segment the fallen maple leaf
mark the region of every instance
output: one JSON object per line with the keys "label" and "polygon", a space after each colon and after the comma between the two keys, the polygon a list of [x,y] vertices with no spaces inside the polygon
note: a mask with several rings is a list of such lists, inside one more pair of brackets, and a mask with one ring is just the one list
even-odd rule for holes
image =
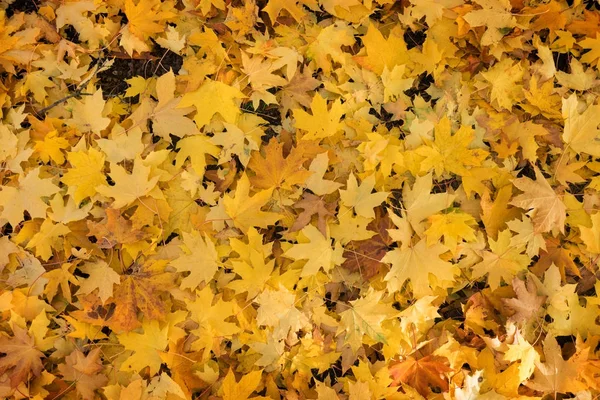
{"label": "fallen maple leaf", "polygon": [[520,178],[513,181],[514,185],[525,193],[514,198],[510,204],[517,206],[526,210],[532,210],[530,213],[535,227],[542,232],[546,232],[556,228],[563,233],[565,224],[566,214],[566,208],[560,197],[549,184],[537,167],[535,167],[536,180],[534,181],[528,178]]}
{"label": "fallen maple leaf", "polygon": [[294,204],[294,208],[304,209],[297,217],[294,223],[290,228],[290,232],[295,232],[300,230],[310,223],[313,216],[317,215],[318,219],[317,222],[317,226],[320,232],[325,236],[327,233],[327,218],[334,216],[333,212],[328,208],[328,204],[321,198],[310,193],[305,193],[302,199]]}
{"label": "fallen maple leaf", "polygon": [[555,338],[549,335],[546,338],[543,343],[544,354],[546,358],[544,364],[540,361],[536,362],[536,369],[532,380],[526,385],[538,391],[547,391],[555,394],[560,393],[577,392],[585,388],[585,384],[577,379],[579,376],[578,367],[581,361],[585,361],[579,357],[573,357],[566,361],[563,359],[560,347]]}
{"label": "fallen maple leaf", "polygon": [[301,146],[292,148],[287,157],[283,157],[283,144],[277,142],[276,138],[272,138],[264,148],[265,152],[264,157],[258,153],[254,153],[249,162],[248,166],[256,175],[250,178],[251,183],[258,188],[264,189],[281,188],[288,190],[292,190],[292,186],[297,185],[305,181],[312,173],[303,168],[303,164],[306,159]]}
{"label": "fallen maple leaf", "polygon": [[115,331],[130,331],[140,326],[138,311],[145,318],[151,321],[161,320],[167,313],[166,303],[159,296],[172,286],[174,277],[172,273],[165,271],[166,260],[157,261],[149,260],[143,265],[134,264],[130,268],[130,273],[121,276],[121,282],[114,289],[113,301],[115,305],[114,314],[108,322]]}
{"label": "fallen maple leaf", "polygon": [[249,196],[250,186],[250,181],[245,173],[238,181],[237,187],[234,197],[227,197],[223,200],[225,211],[229,217],[233,220],[234,225],[245,232],[249,228],[253,226],[258,227],[265,227],[274,223],[282,218],[279,214],[261,211],[261,208],[270,200],[273,189],[267,189],[259,192],[251,197]]}
{"label": "fallen maple leaf", "polygon": [[34,338],[28,334],[25,329],[16,326],[13,328],[14,336],[10,337],[5,335],[0,336],[0,353],[4,354],[0,359],[0,373],[4,373],[8,372],[11,387],[14,388],[26,380],[30,374],[37,376],[41,374],[43,367],[41,360],[45,355],[35,347]]}
{"label": "fallen maple leaf", "polygon": [[128,350],[134,353],[124,361],[120,369],[124,371],[131,370],[139,372],[148,367],[151,375],[154,375],[158,370],[162,361],[160,357],[160,352],[164,351],[168,344],[168,327],[161,329],[157,321],[153,321],[142,324],[143,333],[129,332],[116,336],[120,343]]}
{"label": "fallen maple leaf", "polygon": [[70,355],[65,358],[66,363],[59,365],[59,370],[65,380],[74,382],[78,393],[86,400],[90,400],[96,398],[96,390],[104,386],[107,382],[108,378],[98,373],[103,369],[100,357],[101,355],[101,348],[97,347],[85,356],[80,350],[73,351]]}
{"label": "fallen maple leaf", "polygon": [[432,388],[444,392],[448,392],[449,386],[448,373],[453,370],[447,364],[447,359],[439,356],[430,355],[419,359],[409,357],[404,361],[396,363],[389,368],[390,374],[393,379],[392,385],[406,384],[414,388],[423,396],[428,396],[433,393]]}
{"label": "fallen maple leaf", "polygon": [[112,248],[120,244],[129,244],[137,242],[146,238],[148,234],[138,229],[133,229],[133,222],[124,218],[119,209],[105,209],[106,215],[105,221],[98,223],[88,221],[89,232],[88,236],[95,236],[97,245],[103,248]]}

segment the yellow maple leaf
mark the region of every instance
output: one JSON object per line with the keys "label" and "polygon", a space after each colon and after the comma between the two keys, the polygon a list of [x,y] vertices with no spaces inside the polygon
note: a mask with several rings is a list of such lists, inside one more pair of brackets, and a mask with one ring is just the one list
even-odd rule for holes
{"label": "yellow maple leaf", "polygon": [[600,35],[597,31],[595,38],[590,37],[586,37],[578,43],[582,47],[585,49],[589,49],[590,51],[582,55],[581,60],[583,62],[592,65],[596,64],[596,68],[600,68]]}
{"label": "yellow maple leaf", "polygon": [[177,54],[179,54],[184,48],[186,39],[185,35],[181,35],[179,31],[174,27],[169,25],[166,29],[165,36],[164,38],[157,38],[156,41],[161,47],[168,49]]}
{"label": "yellow maple leaf", "polygon": [[[242,52],[242,70],[247,76],[247,78],[253,90],[260,93],[262,98],[268,102],[272,103],[275,98],[273,94],[267,92],[267,89],[274,87],[280,87],[287,84],[287,80],[282,77],[274,73],[278,68],[273,62],[264,57],[256,56],[250,57],[244,52]],[[257,108],[259,104],[255,104],[255,108]]]}
{"label": "yellow maple leaf", "polygon": [[242,260],[232,260],[232,270],[242,278],[231,281],[227,286],[237,293],[247,292],[247,298],[251,299],[255,297],[264,289],[265,285],[271,278],[271,273],[273,272],[275,261],[273,260],[266,262],[262,253],[250,247],[249,252],[249,262]]}
{"label": "yellow maple leaf", "polygon": [[142,323],[143,333],[128,332],[116,336],[119,342],[125,349],[134,352],[121,364],[120,371],[128,371],[141,372],[144,368],[148,367],[151,376],[157,373],[162,363],[160,353],[164,351],[168,344],[168,326],[161,329],[157,320]]}
{"label": "yellow maple leaf", "polygon": [[541,125],[533,123],[532,121],[527,121],[523,123],[516,121],[515,123],[511,124],[504,129],[504,131],[507,135],[510,141],[514,142],[517,141],[522,149],[523,157],[534,163],[537,158],[537,154],[538,145],[535,139],[536,136],[541,137],[547,135],[548,131]]}
{"label": "yellow maple leaf", "polygon": [[600,254],[600,213],[596,213],[591,216],[592,223],[592,227],[579,226],[581,239],[586,246],[586,248],[590,253]]}
{"label": "yellow maple leaf", "polygon": [[[337,21],[335,23],[318,31],[318,35],[309,45],[306,51],[307,58],[314,61],[317,67],[322,69],[324,74],[328,76],[333,68],[333,62],[345,64],[349,55],[342,50],[342,46],[352,46],[355,41],[354,35],[356,31],[347,22]],[[290,2],[295,0],[284,0]]]}
{"label": "yellow maple leaf", "polygon": [[90,276],[86,278],[78,278],[79,282],[79,289],[77,294],[88,294],[98,289],[98,296],[104,304],[113,294],[113,286],[120,283],[120,275],[113,270],[107,263],[102,260],[97,260],[97,261],[87,263],[78,268]]}
{"label": "yellow maple leaf", "polygon": [[64,138],[60,136],[58,132],[54,130],[45,135],[44,139],[35,142],[35,152],[40,154],[40,158],[44,163],[48,163],[51,158],[56,164],[61,165],[66,161],[62,150],[68,149],[70,146],[69,142]]}
{"label": "yellow maple leaf", "polygon": [[256,370],[244,375],[238,383],[232,370],[230,369],[222,383],[221,389],[223,393],[223,400],[247,400],[252,392],[257,388],[261,381],[262,377],[262,370]]}
{"label": "yellow maple leaf", "polygon": [[307,159],[301,146],[293,147],[286,158],[283,155],[283,144],[277,142],[276,138],[272,138],[266,146],[264,146],[265,153],[264,157],[258,152],[254,153],[250,159],[248,166],[256,175],[250,178],[251,183],[255,186],[262,189],[281,188],[288,190],[292,190],[292,186],[302,183],[312,174],[304,168],[303,163]]}
{"label": "yellow maple leaf", "polygon": [[317,228],[311,225],[307,225],[301,232],[306,238],[309,243],[301,243],[293,245],[293,247],[285,252],[284,256],[297,260],[307,260],[302,270],[301,276],[308,276],[316,274],[322,266],[326,273],[336,266],[341,264],[345,260],[342,256],[343,250],[339,244],[332,249],[331,240],[323,235]]}
{"label": "yellow maple leaf", "polygon": [[126,159],[128,160],[135,159],[136,156],[142,153],[144,149],[144,145],[142,142],[142,131],[138,128],[133,129],[128,132],[119,127],[119,129],[114,129],[107,139],[98,139],[97,142],[99,147],[106,155],[106,160],[112,163],[119,163]]}
{"label": "yellow maple leaf", "polygon": [[38,32],[38,28],[21,29],[23,26],[23,22],[19,23],[6,17],[6,10],[1,10],[0,15],[0,66],[5,70],[12,74],[16,73],[15,66],[28,64],[34,59],[38,57],[33,48],[36,43],[36,37]]}
{"label": "yellow maple leaf", "polygon": [[405,184],[403,191],[404,206],[407,220],[411,225],[414,230],[418,233],[425,230],[421,223],[426,218],[442,210],[452,206],[455,196],[448,193],[441,193],[431,194],[432,186],[432,174],[430,173],[422,177],[417,177],[412,188]]}
{"label": "yellow maple leaf", "polygon": [[57,294],[60,287],[61,294],[68,302],[72,302],[71,289],[70,284],[78,285],[79,282],[72,272],[75,266],[71,263],[65,263],[59,268],[49,271],[44,274],[44,278],[48,279],[48,283],[44,289],[44,293],[47,295],[49,300],[52,301]]}
{"label": "yellow maple leaf", "polygon": [[367,54],[366,56],[355,56],[354,59],[359,63],[379,75],[383,73],[385,68],[389,71],[394,70],[394,67],[408,63],[409,57],[401,28],[397,25],[391,31],[387,39],[385,39],[382,33],[376,28],[374,24],[370,24],[366,34],[362,38]]}
{"label": "yellow maple leaf", "polygon": [[41,258],[46,262],[52,255],[52,249],[58,248],[61,243],[60,237],[64,236],[70,232],[69,228],[61,223],[55,224],[49,219],[46,219],[42,224],[38,232],[31,238],[26,247],[29,248],[35,249],[36,256]]}
{"label": "yellow maple leaf", "polygon": [[506,223],[509,229],[517,234],[511,238],[511,245],[514,246],[526,245],[527,247],[526,254],[532,258],[539,255],[539,249],[546,250],[546,242],[541,232],[535,229],[532,220],[525,216],[523,220],[515,219]]}
{"label": "yellow maple leaf", "polygon": [[511,246],[511,235],[510,231],[507,229],[500,232],[497,240],[489,239],[489,246],[492,251],[485,251],[483,254],[483,260],[473,266],[473,279],[477,279],[488,274],[488,282],[492,291],[499,287],[502,280],[507,283],[510,283],[514,277],[520,272],[526,269],[530,261],[529,257],[522,253],[525,249],[523,245],[519,246]]}
{"label": "yellow maple leaf", "polygon": [[190,271],[189,275],[183,278],[181,285],[182,289],[190,289],[194,290],[203,282],[208,282],[214,275],[217,271],[219,262],[217,251],[211,239],[205,235],[204,238],[197,232],[188,233],[184,231],[183,236],[183,246],[180,246],[187,252],[170,263],[178,272],[183,272]]}
{"label": "yellow maple leaf", "polygon": [[480,353],[477,358],[478,365],[483,371],[487,384],[493,390],[488,393],[492,393],[496,397],[503,395],[503,397],[514,398],[518,397],[518,393],[517,391],[521,383],[519,379],[519,364],[513,363],[503,370],[497,366],[495,355],[490,348],[485,348]]}
{"label": "yellow maple leaf", "polygon": [[270,0],[264,8],[264,11],[268,14],[271,21],[273,23],[276,21],[282,10],[284,10],[293,18],[298,22],[305,16],[305,13],[301,6],[299,5],[297,0]]}
{"label": "yellow maple leaf", "polygon": [[385,320],[393,318],[400,313],[392,307],[390,303],[381,303],[384,293],[370,290],[365,296],[350,302],[351,306],[350,308],[340,313],[341,323],[338,329],[338,333],[345,332],[345,341],[350,344],[353,351],[357,351],[363,342],[363,335],[367,335],[376,342],[386,343],[385,333],[382,324]]}
{"label": "yellow maple leaf", "polygon": [[441,176],[445,171],[459,175],[469,174],[467,167],[476,167],[480,166],[487,156],[488,152],[482,149],[473,149],[469,148],[475,137],[474,131],[469,127],[463,126],[456,132],[452,136],[451,129],[451,122],[446,116],[435,126],[435,141],[422,146],[416,149],[416,153],[426,157],[421,164],[421,171],[424,172],[434,170],[437,176]]}
{"label": "yellow maple leaf", "polygon": [[222,0],[196,0],[200,3],[199,4],[196,8],[198,9],[205,15],[210,11],[212,6],[213,6],[219,9],[224,10],[225,8],[225,2]]}
{"label": "yellow maple leaf", "polygon": [[296,123],[296,128],[307,132],[302,137],[303,140],[320,140],[334,135],[342,129],[341,118],[344,113],[343,107],[339,99],[333,102],[330,111],[327,106],[327,100],[317,93],[313,98],[311,104],[312,115],[301,109],[294,109],[293,112]]}
{"label": "yellow maple leaf", "polygon": [[125,0],[124,10],[127,17],[128,25],[128,29],[135,35],[141,39],[145,40],[154,33],[163,32],[166,21],[176,15],[173,11],[167,10],[171,2],[161,2],[161,0],[138,0],[137,3],[132,0]]}
{"label": "yellow maple leaf", "polygon": [[270,201],[273,189],[269,189],[263,190],[250,197],[250,182],[246,174],[243,174],[238,181],[234,197],[228,196],[223,198],[224,209],[227,214],[232,220],[234,225],[245,232],[251,227],[260,227],[264,228],[275,223],[283,217],[277,213],[261,211],[261,208]]}
{"label": "yellow maple leaf", "polygon": [[352,172],[348,179],[345,191],[340,189],[340,198],[345,206],[353,208],[357,215],[367,218],[375,218],[374,208],[386,200],[390,193],[381,191],[372,194],[375,184],[375,176],[371,175],[364,179],[359,186],[356,178]]}
{"label": "yellow maple leaf", "polygon": [[176,162],[175,166],[179,168],[182,166],[186,159],[190,159],[192,168],[200,180],[203,178],[207,164],[206,159],[206,155],[210,155],[216,157],[220,151],[219,147],[211,143],[210,139],[203,134],[199,134],[185,138],[179,141],[177,147],[180,149],[175,158]]}
{"label": "yellow maple leaf", "polygon": [[483,9],[474,10],[463,16],[464,20],[472,27],[479,27],[483,26],[487,28],[481,39],[481,45],[486,46],[495,44],[501,40],[503,36],[503,32],[505,32],[511,28],[517,26],[517,21],[511,12],[511,3],[507,0],[477,0],[476,3],[480,5]]}
{"label": "yellow maple leaf", "polygon": [[328,180],[324,179],[324,174],[326,173],[329,163],[327,152],[319,154],[314,158],[309,167],[309,171],[313,173],[305,179],[306,187],[309,189],[315,194],[319,196],[325,195],[333,192],[343,185],[332,180]]}
{"label": "yellow maple leaf", "polygon": [[471,215],[461,212],[452,212],[444,214],[435,214],[429,217],[430,227],[424,232],[427,236],[427,244],[430,246],[439,241],[442,236],[444,237],[444,245],[450,249],[454,253],[459,242],[463,240],[471,242],[476,240],[475,231],[473,227],[477,225],[476,221]]}
{"label": "yellow maple leaf", "polygon": [[350,208],[341,205],[338,212],[337,219],[337,224],[329,225],[331,233],[331,236],[344,245],[353,240],[366,240],[377,234],[367,228],[372,219],[359,215],[354,215]]}
{"label": "yellow maple leaf", "polygon": [[536,166],[535,168],[536,180],[534,181],[525,177],[513,180],[513,184],[524,193],[515,197],[510,204],[526,210],[531,210],[529,214],[532,218],[535,228],[541,232],[545,232],[557,229],[564,234],[566,215],[566,207],[561,199]]}
{"label": "yellow maple leaf", "polygon": [[175,97],[176,79],[172,69],[168,72],[157,79],[156,84],[158,103],[154,110],[152,119],[153,123],[152,129],[154,133],[168,140],[170,134],[180,137],[195,135],[199,132],[196,126],[186,115],[193,111],[194,107],[178,107],[181,101],[181,97]]}
{"label": "yellow maple leaf", "polygon": [[495,239],[499,231],[505,228],[508,221],[518,217],[520,213],[518,209],[513,207],[509,207],[509,203],[511,198],[513,189],[511,185],[505,185],[497,189],[496,197],[492,202],[490,191],[486,188],[483,194],[481,203],[482,209],[481,218],[486,228],[487,236]]}
{"label": "yellow maple leaf", "polygon": [[600,105],[590,105],[582,112],[580,112],[579,101],[577,96],[574,92],[572,95],[562,101],[562,113],[565,123],[562,137],[565,143],[572,149],[578,153],[586,153],[600,158],[600,129],[597,128],[600,124]]}
{"label": "yellow maple leaf", "polygon": [[40,167],[37,167],[25,175],[20,175],[17,187],[11,186],[0,186],[0,206],[2,206],[2,210],[0,214],[0,218],[4,218],[10,222],[14,228],[24,219],[23,211],[27,211],[32,218],[45,218],[48,206],[42,199],[42,197],[48,197],[58,192],[59,188],[53,184],[51,179],[39,179]]}
{"label": "yellow maple leaf", "polygon": [[[234,303],[219,298],[215,302],[215,298],[209,286],[207,286],[201,290],[196,291],[196,298],[192,301],[186,300],[187,308],[191,315],[191,320],[198,324],[198,328],[193,330],[199,339],[191,344],[194,350],[211,349],[215,346],[218,348],[219,342],[230,337],[241,330],[236,323],[227,321],[226,320],[233,316],[236,309]],[[210,351],[204,353],[204,359],[210,359]]]}
{"label": "yellow maple leaf", "polygon": [[[559,307],[549,307],[548,314],[553,320],[547,327],[549,334],[557,336],[570,335],[579,335],[586,337],[600,334],[600,325],[595,321],[599,312],[598,299],[593,297],[589,298],[587,304],[582,305],[579,300],[579,296],[574,292],[572,287],[567,289],[570,285],[565,285],[565,290],[561,288],[559,293],[551,292],[551,294],[558,295],[553,299],[553,304]],[[595,287],[599,287],[597,281]]]}
{"label": "yellow maple leaf", "polygon": [[410,280],[413,293],[416,298],[433,294],[436,289],[450,287],[455,280],[455,276],[459,272],[458,267],[450,263],[439,258],[441,254],[445,253],[448,249],[440,243],[436,243],[432,246],[428,247],[425,240],[420,240],[416,245],[402,249],[395,249],[388,252],[381,261],[385,263],[391,263],[392,267],[386,275],[384,279],[388,284],[388,290],[397,291],[401,289],[406,281]]}
{"label": "yellow maple leaf", "polygon": [[83,199],[95,195],[97,192],[96,188],[106,184],[106,178],[102,171],[104,167],[105,155],[101,152],[93,148],[86,152],[83,151],[71,152],[66,156],[72,167],[62,177],[62,182],[69,186],[73,194],[74,200],[78,205]]}
{"label": "yellow maple leaf", "polygon": [[508,344],[508,349],[504,355],[504,360],[509,361],[520,361],[519,366],[519,377],[522,382],[529,379],[534,371],[536,363],[539,363],[540,357],[538,353],[532,345],[517,331],[512,344]]}
{"label": "yellow maple leaf", "polygon": [[561,97],[554,93],[554,86],[553,81],[549,80],[539,85],[537,75],[532,75],[529,85],[529,89],[524,91],[523,93],[527,101],[522,103],[521,105],[525,110],[533,115],[541,114],[552,119],[557,119],[561,118],[560,107],[561,101]]}
{"label": "yellow maple leaf", "polygon": [[83,101],[73,100],[71,123],[82,132],[92,132],[99,135],[111,122],[110,118],[103,116],[103,111],[106,103],[103,99],[102,90],[98,89],[93,95],[84,97]]}
{"label": "yellow maple leaf", "polygon": [[43,103],[48,96],[47,89],[55,87],[55,84],[45,75],[43,71],[39,70],[27,74],[24,85],[22,86],[21,91],[24,95],[31,92],[35,101],[39,103]]}
{"label": "yellow maple leaf", "polygon": [[115,200],[112,205],[113,208],[120,208],[130,204],[139,198],[149,193],[155,186],[158,181],[159,177],[157,176],[150,178],[151,167],[145,165],[139,156],[134,162],[132,173],[128,174],[124,168],[117,164],[111,163],[110,167],[111,171],[110,176],[116,184],[113,186],[98,186],[95,188],[97,192],[105,196],[114,198]]}
{"label": "yellow maple leaf", "polygon": [[566,360],[563,359],[561,349],[555,337],[548,335],[543,343],[543,347],[545,358],[544,364],[538,360],[535,361],[536,368],[533,379],[527,383],[527,386],[540,391],[554,393],[565,393],[570,392],[574,393],[586,389],[588,386],[579,380],[579,367],[587,357],[582,354],[578,354]]}
{"label": "yellow maple leaf", "polygon": [[524,71],[520,64],[514,63],[511,59],[506,58],[495,65],[485,72],[481,72],[481,76],[485,78],[491,85],[491,99],[498,107],[498,109],[504,109],[511,110],[515,102],[519,101],[522,94],[522,87],[519,83],[522,79]]}
{"label": "yellow maple leaf", "polygon": [[246,97],[243,93],[237,89],[224,83],[218,81],[206,80],[200,88],[193,92],[185,94],[177,107],[182,108],[193,106],[196,108],[196,114],[194,120],[200,130],[206,125],[209,124],[213,116],[218,113],[226,122],[235,123],[236,119],[240,112],[236,99],[240,99]]}

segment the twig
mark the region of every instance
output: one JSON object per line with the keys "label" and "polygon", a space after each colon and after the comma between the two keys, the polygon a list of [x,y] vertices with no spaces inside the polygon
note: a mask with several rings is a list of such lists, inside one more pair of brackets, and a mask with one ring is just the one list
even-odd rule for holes
{"label": "twig", "polygon": [[79,96],[90,96],[94,94],[90,93],[82,92],[78,88],[75,92],[54,102],[48,106],[36,112],[39,116],[43,116],[46,112],[71,98]]}
{"label": "twig", "polygon": [[96,66],[96,70],[92,73],[90,77],[78,85],[74,92],[58,100],[36,112],[37,116],[43,116],[46,112],[60,104],[72,98],[79,96],[90,96],[94,94],[90,93],[83,92],[86,85],[95,77],[97,72],[99,68]]}

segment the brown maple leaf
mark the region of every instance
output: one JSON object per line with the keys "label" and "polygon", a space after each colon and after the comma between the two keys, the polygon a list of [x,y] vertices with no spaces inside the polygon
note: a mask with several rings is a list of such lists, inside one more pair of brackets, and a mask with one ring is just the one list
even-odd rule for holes
{"label": "brown maple leaf", "polygon": [[464,312],[465,318],[464,326],[477,335],[485,336],[485,330],[496,330],[501,323],[499,314],[494,307],[493,303],[488,298],[489,291],[479,291],[470,296],[467,302]]}
{"label": "brown maple leaf", "polygon": [[449,385],[447,373],[451,370],[445,357],[430,355],[417,360],[413,357],[409,357],[404,361],[400,362],[388,368],[393,379],[392,386],[396,386],[402,383],[409,385],[418,391],[422,396],[426,397],[432,394],[432,389],[435,388],[445,392],[449,390]]}
{"label": "brown maple leaf", "polygon": [[79,296],[78,298],[81,309],[71,312],[72,317],[79,321],[98,326],[107,326],[107,320],[113,316],[115,307],[113,303],[107,303],[105,306],[97,293],[91,293],[84,296]]}
{"label": "brown maple leaf", "polygon": [[10,379],[11,387],[14,388],[27,380],[30,373],[38,377],[43,369],[41,359],[45,355],[36,348],[34,338],[29,335],[26,330],[16,325],[13,327],[14,337],[4,336],[0,336],[0,353],[4,353],[4,356],[0,357],[0,376],[8,372]]}
{"label": "brown maple leaf", "polygon": [[304,153],[304,149],[300,146],[292,148],[287,157],[284,157],[283,144],[277,142],[276,138],[272,138],[264,148],[266,153],[264,157],[258,152],[254,152],[248,164],[248,168],[252,170],[256,175],[249,180],[255,187],[263,189],[280,188],[291,190],[293,186],[304,182],[312,173],[303,168],[303,164],[307,159]]}
{"label": "brown maple leaf", "polygon": [[364,279],[368,279],[378,274],[382,269],[387,267],[381,260],[389,250],[389,246],[394,242],[388,233],[388,229],[393,229],[394,225],[386,212],[380,207],[375,209],[376,218],[367,225],[368,229],[378,233],[369,239],[349,242],[345,247],[345,251],[343,257],[346,259],[341,266],[351,271],[359,271]]}
{"label": "brown maple leaf", "polygon": [[531,217],[536,231],[543,232],[547,232],[553,229],[558,228],[564,235],[565,229],[566,211],[566,207],[561,198],[560,194],[549,183],[538,168],[534,166],[536,179],[535,181],[527,177],[518,178],[513,181],[513,185],[524,193],[514,197],[510,204],[529,211]]}
{"label": "brown maple leaf", "polygon": [[312,96],[308,94],[322,83],[318,80],[313,78],[308,69],[302,73],[295,74],[291,81],[281,89],[280,93],[281,97],[281,104],[285,113],[291,109],[298,108],[302,106],[309,108],[312,100]]}
{"label": "brown maple leaf", "polygon": [[600,390],[600,360],[587,360],[579,365],[579,373],[581,378],[591,387],[597,390]]}
{"label": "brown maple leaf", "polygon": [[542,307],[546,300],[546,296],[539,296],[537,293],[537,287],[534,281],[528,277],[526,283],[520,279],[515,277],[512,282],[517,298],[505,299],[503,300],[506,306],[515,312],[509,319],[518,323],[525,323],[538,315]]}
{"label": "brown maple leaf", "polygon": [[530,28],[536,31],[543,29],[559,30],[564,29],[567,19],[564,12],[563,7],[559,1],[550,1],[535,7],[524,7],[523,12],[537,17],[535,19],[532,23]]}
{"label": "brown maple leaf", "polygon": [[232,159],[227,165],[229,172],[223,175],[222,177],[219,170],[210,170],[206,171],[205,175],[206,179],[210,181],[215,183],[215,191],[224,192],[232,185],[235,180],[237,173],[237,169],[236,162]]}
{"label": "brown maple leaf", "polygon": [[77,349],[73,351],[70,355],[65,358],[65,364],[59,364],[58,369],[65,380],[74,382],[77,392],[86,400],[96,398],[95,390],[104,386],[108,381],[107,377],[99,373],[103,368],[100,357],[102,348],[98,347],[89,352],[87,356]]}
{"label": "brown maple leaf", "polygon": [[106,209],[106,220],[99,223],[88,221],[89,232],[88,236],[94,236],[97,240],[97,245],[101,248],[112,248],[118,244],[124,244],[133,243],[142,240],[147,237],[146,233],[138,229],[133,229],[132,222],[124,218],[121,214],[120,210],[116,209]]}
{"label": "brown maple leaf", "polygon": [[580,34],[589,37],[595,37],[600,30],[600,16],[597,11],[592,11],[585,9],[583,10],[584,20],[575,20],[570,23],[567,27],[568,31],[574,34]]}
{"label": "brown maple leaf", "polygon": [[541,250],[538,260],[530,270],[537,275],[541,275],[554,263],[559,269],[563,282],[565,282],[567,272],[568,273],[580,277],[581,275],[577,266],[573,260],[575,255],[574,255],[572,250],[567,247],[567,243],[563,243],[560,238],[548,237],[545,242],[546,244],[546,250]]}
{"label": "brown maple leaf", "polygon": [[297,216],[296,220],[290,229],[290,232],[295,232],[300,230],[310,223],[313,216],[316,215],[318,216],[317,226],[320,232],[325,236],[327,236],[327,219],[334,215],[331,209],[332,205],[325,202],[322,198],[311,193],[305,193],[302,199],[294,204],[294,208],[299,208],[304,210]]}
{"label": "brown maple leaf", "polygon": [[108,324],[114,331],[129,331],[141,326],[138,316],[138,311],[142,313],[144,318],[150,320],[163,320],[167,311],[166,302],[160,296],[172,287],[174,282],[174,273],[165,272],[166,259],[158,261],[149,261],[142,265],[136,264],[129,268],[128,273],[122,276],[121,283],[115,287],[113,298],[115,306],[114,315],[108,320]]}
{"label": "brown maple leaf", "polygon": [[535,361],[536,367],[533,377],[526,385],[535,390],[548,393],[573,393],[587,389],[586,385],[580,381],[580,370],[587,358],[587,355],[583,353],[578,353],[566,360],[563,359],[561,348],[555,337],[548,335],[543,343],[543,347],[545,358],[545,362]]}
{"label": "brown maple leaf", "polygon": [[179,340],[175,346],[169,346],[169,351],[160,354],[162,361],[168,365],[172,379],[182,388],[189,398],[192,392],[208,387],[210,385],[203,381],[197,373],[200,365],[202,365],[202,351],[189,352],[185,350],[187,345],[189,347],[189,340],[184,338]]}

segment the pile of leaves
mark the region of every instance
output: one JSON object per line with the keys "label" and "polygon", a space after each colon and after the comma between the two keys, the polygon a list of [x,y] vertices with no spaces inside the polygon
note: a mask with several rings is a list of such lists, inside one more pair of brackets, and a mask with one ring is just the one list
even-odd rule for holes
{"label": "pile of leaves", "polygon": [[600,396],[600,284],[597,278],[600,250],[600,104],[599,100],[600,16],[596,3],[573,0],[113,0],[104,1],[2,0],[0,8],[0,397],[19,399],[354,399],[592,399]]}

